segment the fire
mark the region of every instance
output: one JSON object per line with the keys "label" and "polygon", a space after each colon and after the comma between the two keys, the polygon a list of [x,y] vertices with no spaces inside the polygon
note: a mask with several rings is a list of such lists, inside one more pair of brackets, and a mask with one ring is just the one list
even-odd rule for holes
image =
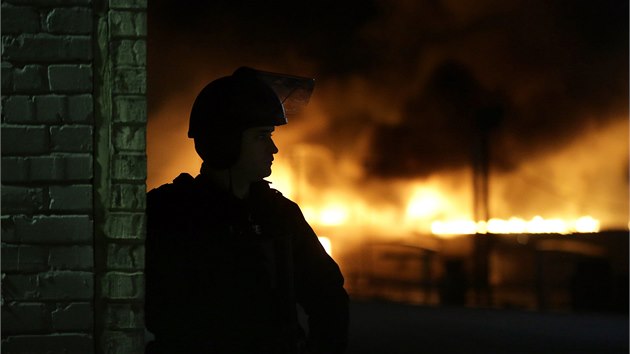
{"label": "fire", "polygon": [[334,206],[323,209],[320,214],[320,223],[325,224],[323,225],[331,226],[343,224],[347,220],[348,214],[347,210],[342,206]]}
{"label": "fire", "polygon": [[501,234],[520,234],[527,233],[531,234],[544,233],[551,233],[566,234],[578,232],[583,233],[594,233],[599,231],[599,221],[590,216],[583,216],[575,220],[551,219],[545,219],[540,216],[537,216],[527,221],[521,218],[513,217],[507,220],[493,218],[487,221],[458,220],[446,221],[434,221],[431,226],[432,233],[436,235],[447,235],[484,233]]}
{"label": "fire", "polygon": [[[366,234],[389,236],[402,236],[415,234],[432,235],[438,238],[448,238],[457,235],[482,234],[549,234],[595,233],[600,231],[601,221],[590,213],[567,212],[561,208],[556,211],[546,202],[534,204],[551,215],[559,215],[550,217],[536,213],[528,214],[525,209],[513,208],[520,211],[522,215],[507,216],[499,215],[488,220],[473,220],[472,215],[471,170],[464,169],[422,179],[400,180],[352,179],[340,172],[342,163],[349,171],[352,161],[338,159],[334,161],[331,152],[319,147],[298,146],[299,155],[293,156],[298,162],[292,161],[290,156],[279,156],[274,164],[274,172],[270,178],[273,187],[280,189],[287,196],[295,199],[301,207],[306,218],[316,230],[323,229],[335,240],[335,234],[347,239],[353,235],[362,237]],[[511,209],[507,202],[494,198],[492,202],[501,213]],[[315,161],[316,168],[303,167]],[[497,189],[501,191],[504,184],[499,183]],[[503,180],[510,182],[511,175]],[[318,181],[312,182],[313,174]]]}
{"label": "fire", "polygon": [[411,218],[420,218],[430,216],[435,213],[443,202],[439,194],[437,194],[434,190],[427,188],[417,191],[412,197],[410,201],[406,210],[407,216]]}
{"label": "fire", "polygon": [[320,209],[315,208],[310,206],[306,206],[302,208],[303,213],[306,219],[311,221],[311,223],[319,225],[328,226],[337,226],[342,225],[346,223],[348,219],[348,210],[344,206],[340,205],[336,205],[332,206],[326,206]]}
{"label": "fire", "polygon": [[597,220],[589,216],[585,216],[576,220],[574,225],[575,229],[575,231],[585,233],[594,232],[598,232],[600,228],[600,222]]}
{"label": "fire", "polygon": [[[444,183],[444,177],[436,177],[425,181],[399,182],[388,185],[387,189],[391,194],[402,196],[400,204],[376,203],[370,200],[370,194],[381,194],[360,188],[354,189],[349,186],[338,189],[333,185],[330,190],[313,187],[303,181],[299,181],[300,186],[299,201],[306,219],[316,228],[349,228],[372,231],[384,235],[400,235],[412,233],[432,234],[437,237],[449,237],[453,235],[478,234],[523,234],[557,233],[561,234],[598,232],[600,228],[600,221],[589,215],[573,218],[547,218],[537,215],[528,220],[520,217],[511,217],[507,219],[496,218],[476,221],[470,219],[469,200],[448,189],[448,183]],[[292,183],[297,177],[288,175],[293,172],[279,158],[278,165],[275,169],[272,178],[274,187],[284,188],[291,193],[297,191]],[[454,200],[464,200],[464,204],[452,202]],[[276,180],[280,181],[281,187],[276,186]],[[406,194],[411,197],[405,199]]]}

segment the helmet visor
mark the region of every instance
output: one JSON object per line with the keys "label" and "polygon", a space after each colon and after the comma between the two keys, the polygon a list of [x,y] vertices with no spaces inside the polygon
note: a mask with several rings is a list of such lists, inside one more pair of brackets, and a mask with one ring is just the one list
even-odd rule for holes
{"label": "helmet visor", "polygon": [[302,77],[256,70],[256,76],[262,81],[272,88],[282,103],[287,115],[295,115],[302,111],[309,101],[315,85],[315,80],[311,78]]}

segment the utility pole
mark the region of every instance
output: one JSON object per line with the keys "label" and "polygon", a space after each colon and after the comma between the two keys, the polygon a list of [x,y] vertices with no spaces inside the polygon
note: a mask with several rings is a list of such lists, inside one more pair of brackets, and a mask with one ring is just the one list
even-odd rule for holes
{"label": "utility pole", "polygon": [[[488,221],[490,217],[489,196],[490,156],[491,133],[498,125],[503,117],[503,109],[500,105],[482,107],[475,112],[475,138],[473,150],[473,212],[475,221]],[[478,232],[474,235],[473,260],[473,286],[475,298],[475,305],[482,306],[492,306],[492,290],[489,282],[490,268],[489,259],[492,245],[493,235]]]}

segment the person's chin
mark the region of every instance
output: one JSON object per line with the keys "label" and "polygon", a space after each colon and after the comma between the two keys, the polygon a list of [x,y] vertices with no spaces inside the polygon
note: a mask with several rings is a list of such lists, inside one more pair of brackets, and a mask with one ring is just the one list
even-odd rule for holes
{"label": "person's chin", "polygon": [[258,175],[260,180],[261,179],[271,176],[272,170],[270,166],[269,167],[262,169],[261,168]]}

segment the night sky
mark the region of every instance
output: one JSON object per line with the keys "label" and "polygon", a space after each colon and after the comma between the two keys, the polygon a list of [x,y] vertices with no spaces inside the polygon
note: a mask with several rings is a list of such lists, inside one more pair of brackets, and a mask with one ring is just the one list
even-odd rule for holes
{"label": "night sky", "polygon": [[[315,92],[328,122],[304,135],[303,140],[324,144],[339,153],[350,151],[358,144],[368,144],[363,165],[371,175],[385,177],[419,176],[468,164],[476,132],[486,131],[492,139],[492,157],[495,168],[509,171],[523,160],[561,147],[590,129],[628,118],[628,0],[481,1],[289,1],[258,2],[161,0],[150,3],[148,57],[149,116],[175,95],[184,95],[192,103],[195,93],[206,83],[245,64],[265,70],[315,77],[317,81]],[[173,118],[187,122],[188,116]]]}

